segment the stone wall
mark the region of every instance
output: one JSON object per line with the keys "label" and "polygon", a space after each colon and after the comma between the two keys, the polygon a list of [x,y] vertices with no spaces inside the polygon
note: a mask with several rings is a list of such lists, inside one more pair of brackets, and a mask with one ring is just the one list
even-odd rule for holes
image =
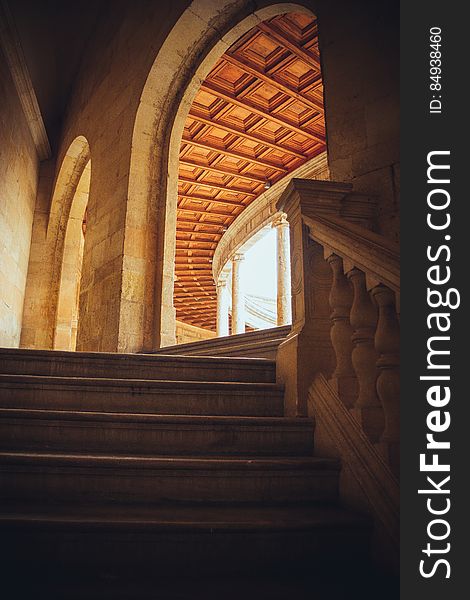
{"label": "stone wall", "polygon": [[216,336],[215,332],[205,329],[191,325],[185,323],[177,320],[176,323],[176,343],[179,344],[190,343],[204,340],[209,339],[217,337]]}
{"label": "stone wall", "polygon": [[[159,3],[148,0],[115,0],[112,11],[105,12],[88,44],[70,98],[55,164],[59,168],[73,140],[82,135],[88,140],[93,164],[88,209],[88,217],[77,349],[96,351],[139,351],[163,343],[163,306],[171,312],[172,284],[171,257],[172,215],[166,210],[173,191],[167,184],[177,156],[169,140],[184,121],[184,108],[198,88],[201,78],[225,49],[246,29],[232,26],[245,20],[245,27],[255,25],[260,8],[277,2],[242,0],[231,1],[201,0],[193,2],[188,12],[189,0]],[[343,0],[299,0],[318,15],[325,84],[328,144],[331,178],[338,181],[353,180],[355,188],[379,194],[380,230],[391,237],[397,234],[398,144],[397,125],[398,87],[395,70],[398,56],[393,32],[395,24],[387,24],[392,3],[363,0],[354,3]],[[296,10],[296,5],[282,4],[277,10]],[[32,286],[27,301],[33,302],[36,292]],[[262,13],[262,19],[272,16],[269,10]],[[173,28],[182,15],[182,23]]]}
{"label": "stone wall", "polygon": [[331,179],[335,181],[352,181],[355,190],[378,195],[378,228],[380,233],[397,241],[399,235],[399,2],[393,0],[360,0],[353,2],[347,0],[319,1],[318,11],[320,44],[324,85],[328,150]]}
{"label": "stone wall", "polygon": [[30,248],[31,233],[38,178],[38,162],[36,150],[20,102],[3,53],[0,48],[0,229],[0,346],[18,347],[20,340],[23,306]]}

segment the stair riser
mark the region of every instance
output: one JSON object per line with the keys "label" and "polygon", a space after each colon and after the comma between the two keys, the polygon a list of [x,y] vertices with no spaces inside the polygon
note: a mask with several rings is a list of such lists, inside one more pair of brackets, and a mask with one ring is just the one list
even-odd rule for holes
{"label": "stair riser", "polygon": [[159,414],[209,415],[220,416],[282,416],[284,412],[282,392],[265,390],[236,392],[229,390],[225,392],[193,389],[178,390],[176,382],[174,388],[152,390],[152,388],[124,386],[115,388],[95,386],[77,387],[56,385],[44,387],[37,383],[18,387],[3,385],[0,389],[0,406],[11,408],[26,408],[60,410],[60,409],[105,412],[125,412]]}
{"label": "stair riser", "polygon": [[84,358],[73,354],[65,359],[49,356],[43,358],[22,356],[17,358],[7,355],[2,355],[0,350],[1,372],[5,374],[15,374],[52,376],[61,377],[91,377],[116,379],[136,379],[190,381],[206,381],[210,382],[223,381],[254,383],[274,383],[276,378],[275,367],[272,363],[257,365],[249,364],[243,365],[239,363],[231,364],[227,360],[218,364],[215,360],[209,364],[199,361],[183,360],[166,360],[161,356],[145,361],[139,358],[133,359],[122,359]]}
{"label": "stair riser", "polygon": [[251,471],[192,469],[143,469],[105,468],[16,466],[0,466],[0,500],[4,501],[67,502],[99,503],[118,502],[126,503],[171,502],[255,502],[262,501],[268,503],[288,502],[331,501],[337,498],[337,472],[324,470],[261,470]]}
{"label": "stair riser", "polygon": [[13,565],[21,565],[23,572],[29,572],[29,568],[54,570],[55,576],[65,570],[77,573],[92,575],[101,572],[118,577],[128,574],[144,576],[172,576],[207,575],[216,576],[234,574],[258,575],[262,572],[308,569],[309,574],[324,575],[323,570],[331,568],[336,571],[342,562],[350,566],[364,564],[367,556],[368,542],[364,529],[356,528],[339,532],[326,527],[322,530],[300,532],[262,533],[258,532],[150,533],[138,532],[134,533],[62,531],[29,533],[10,531],[3,536],[3,547],[8,549],[8,554],[2,558],[2,564],[9,560]]}
{"label": "stair riser", "polygon": [[96,422],[89,423],[57,420],[3,419],[0,423],[0,450],[50,450],[84,452],[102,452],[157,455],[217,455],[306,456],[313,455],[313,432],[311,427],[252,426],[218,425],[214,426],[206,425],[156,425]]}

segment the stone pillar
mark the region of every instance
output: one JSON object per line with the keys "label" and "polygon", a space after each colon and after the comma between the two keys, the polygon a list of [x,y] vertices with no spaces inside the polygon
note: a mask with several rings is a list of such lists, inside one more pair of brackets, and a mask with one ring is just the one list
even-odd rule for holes
{"label": "stone pillar", "polygon": [[289,236],[289,225],[286,214],[282,213],[272,224],[276,228],[277,240],[277,326],[289,325],[292,321],[291,300],[291,292],[290,288],[291,284]]}
{"label": "stone pillar", "polygon": [[217,337],[228,336],[229,334],[228,303],[227,290],[227,280],[220,280],[217,284]]}
{"label": "stone pillar", "polygon": [[244,254],[235,254],[232,260],[232,334],[245,333],[245,301],[242,283],[241,263],[244,259]]}

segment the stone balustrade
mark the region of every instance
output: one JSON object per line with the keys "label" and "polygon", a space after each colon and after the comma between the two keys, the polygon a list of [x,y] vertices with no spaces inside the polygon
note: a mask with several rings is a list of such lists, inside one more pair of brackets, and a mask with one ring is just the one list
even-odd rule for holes
{"label": "stone balustrade", "polygon": [[277,208],[285,213],[290,224],[293,332],[280,347],[278,353],[279,380],[286,385],[286,409],[289,414],[306,415],[306,391],[318,373],[324,375],[344,405],[361,426],[368,439],[382,455],[396,474],[399,467],[399,326],[398,311],[400,286],[399,271],[399,253],[396,245],[371,230],[374,214],[374,199],[354,193],[350,185],[328,181],[293,180],[279,200]]}

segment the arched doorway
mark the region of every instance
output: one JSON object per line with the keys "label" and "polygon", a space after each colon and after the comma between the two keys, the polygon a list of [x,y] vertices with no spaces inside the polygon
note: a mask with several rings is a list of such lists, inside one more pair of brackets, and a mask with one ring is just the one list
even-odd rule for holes
{"label": "arched doorway", "polygon": [[[209,331],[216,330],[217,298],[212,265],[215,249],[223,236],[229,236],[232,224],[271,186],[287,179],[306,163],[325,153],[326,145],[322,79],[319,56],[317,20],[314,15],[303,12],[286,12],[259,22],[226,49],[199,87],[186,118],[179,154],[174,303],[178,320]],[[232,294],[240,306],[231,307],[238,320],[248,316],[244,306],[247,297],[241,292]],[[238,269],[240,262],[233,264],[238,276],[231,281],[243,287],[244,272],[248,277],[248,268]],[[247,320],[236,324],[235,333],[243,332],[253,325]],[[252,308],[263,313],[261,306]]]}
{"label": "arched doorway", "polygon": [[[279,3],[253,11],[251,3],[222,2],[211,8],[202,1],[196,0],[191,4],[191,10],[184,13],[165,41],[152,67],[143,92],[135,121],[129,181],[128,209],[129,227],[145,232],[150,246],[154,242],[155,251],[147,254],[143,269],[145,284],[139,302],[123,299],[123,306],[144,322],[141,346],[146,350],[175,343],[175,312],[174,301],[177,212],[179,189],[179,154],[184,137],[187,117],[203,83],[225,53],[257,25],[290,13],[314,19],[311,11],[300,4]],[[319,107],[323,101],[320,75],[318,97],[312,96],[311,102]],[[276,131],[263,133],[272,139],[270,151],[276,152]],[[287,174],[301,164],[294,161],[289,167],[280,169],[279,174]],[[263,188],[267,178],[259,173],[257,183]],[[305,125],[298,116],[291,116],[292,122]],[[312,53],[318,58],[318,51],[314,41]],[[257,197],[258,191],[250,190],[251,198]],[[325,151],[324,133],[319,139]],[[216,304],[213,304],[213,324],[214,328]],[[237,217],[237,211],[233,209],[230,219]],[[285,89],[292,87],[292,81],[285,83]],[[279,177],[275,175],[267,179],[276,181]],[[126,288],[126,272],[122,286]],[[298,134],[302,135],[302,128],[298,126]],[[292,89],[292,97],[299,94]],[[268,105],[271,99],[264,98]],[[308,161],[309,156],[301,152]],[[132,343],[137,344],[135,335]]]}
{"label": "arched doorway", "polygon": [[37,215],[34,222],[26,292],[27,300],[24,305],[22,344],[31,347],[49,349],[75,349],[75,323],[77,319],[77,287],[79,283],[84,247],[81,237],[81,228],[89,191],[91,171],[90,149],[87,139],[83,136],[77,136],[69,145],[58,167],[47,213]]}
{"label": "arched doorway", "polygon": [[79,297],[86,228],[86,210],[88,201],[91,172],[91,159],[85,166],[74,193],[66,227],[60,276],[54,334],[54,349],[71,350],[76,349],[79,314]]}

